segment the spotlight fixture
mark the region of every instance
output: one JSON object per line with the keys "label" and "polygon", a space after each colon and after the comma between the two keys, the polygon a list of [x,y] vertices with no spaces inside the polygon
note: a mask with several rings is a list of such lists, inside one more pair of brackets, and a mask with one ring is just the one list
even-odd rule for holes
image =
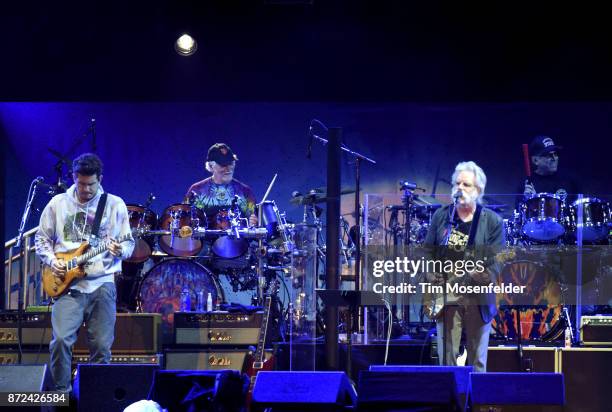
{"label": "spotlight fixture", "polygon": [[195,53],[197,49],[197,43],[194,38],[187,34],[183,34],[176,40],[175,45],[175,49],[178,54],[184,56],[189,56]]}

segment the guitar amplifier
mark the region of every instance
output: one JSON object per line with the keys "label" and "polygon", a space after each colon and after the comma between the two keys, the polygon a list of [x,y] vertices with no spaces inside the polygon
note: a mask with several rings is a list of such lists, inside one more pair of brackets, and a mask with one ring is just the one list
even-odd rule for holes
{"label": "guitar amplifier", "polygon": [[[112,352],[121,353],[158,353],[160,348],[161,314],[154,313],[150,314],[118,313],[115,328],[115,337],[112,348]],[[28,312],[23,314],[22,321],[22,345],[38,346],[43,345],[48,346],[52,338],[51,317],[51,312]],[[18,342],[17,311],[9,311],[0,313],[0,346],[16,346]],[[75,354],[88,353],[86,324],[79,329],[77,341],[73,349]]]}
{"label": "guitar amplifier", "polygon": [[581,319],[580,336],[580,340],[583,345],[598,346],[612,346],[612,316],[582,316]]}
{"label": "guitar amplifier", "polygon": [[[154,354],[160,352],[161,326],[161,314],[155,313],[118,313],[116,319],[114,340],[111,350],[113,354],[117,353],[126,354]],[[73,348],[73,354],[89,354],[87,342],[87,329],[85,324],[80,328],[77,340]]]}
{"label": "guitar amplifier", "polygon": [[[22,345],[48,345],[52,337],[51,326],[51,312],[25,312],[22,317]],[[18,344],[18,315],[16,311],[0,312],[0,346],[12,346]]]}
{"label": "guitar amplifier", "polygon": [[[201,350],[193,349],[167,349],[164,354],[165,362],[165,369],[172,370],[231,370],[244,371],[247,359],[247,355],[251,355],[251,351],[247,349],[234,349],[210,348]],[[264,352],[265,359],[269,359],[272,355],[271,351]]]}
{"label": "guitar amplifier", "polygon": [[[48,364],[49,362],[50,355],[48,346],[43,346],[40,350],[28,349],[22,350],[22,364]],[[0,348],[0,365],[5,365],[18,364],[18,352],[16,349],[6,348]]]}
{"label": "guitar amplifier", "polygon": [[[159,365],[161,366],[163,358],[162,354],[120,354],[118,355],[112,355],[110,362],[112,364],[144,364]],[[72,364],[89,364],[89,355],[74,355],[72,359]]]}
{"label": "guitar amplifier", "polygon": [[252,314],[221,312],[218,311],[214,312],[199,313],[189,312],[178,312],[174,314],[175,340],[175,344],[180,345],[255,345],[258,343],[260,328],[263,320],[263,311],[251,313]]}
{"label": "guitar amplifier", "polygon": [[[116,364],[150,364],[161,365],[163,358],[161,354],[129,354],[125,355],[112,355],[109,363]],[[49,347],[43,347],[40,351],[36,350],[24,350],[22,353],[22,364],[48,364],[50,358]],[[18,363],[18,352],[14,349],[2,349],[0,352],[0,365],[9,365]],[[72,364],[89,363],[89,355],[74,355],[72,359]]]}

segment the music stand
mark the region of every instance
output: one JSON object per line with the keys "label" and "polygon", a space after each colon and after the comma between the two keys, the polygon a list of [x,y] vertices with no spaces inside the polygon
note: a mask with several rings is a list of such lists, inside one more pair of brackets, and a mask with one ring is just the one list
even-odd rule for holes
{"label": "music stand", "polygon": [[315,289],[316,294],[318,295],[326,306],[333,307],[344,307],[348,308],[348,317],[346,330],[347,332],[347,350],[346,373],[352,382],[351,373],[352,351],[352,335],[353,317],[359,307],[378,304],[381,300],[380,295],[372,291],[324,289]]}

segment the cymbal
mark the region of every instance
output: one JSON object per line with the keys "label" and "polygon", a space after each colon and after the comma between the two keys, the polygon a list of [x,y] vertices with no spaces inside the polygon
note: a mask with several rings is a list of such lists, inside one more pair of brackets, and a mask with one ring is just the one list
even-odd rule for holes
{"label": "cymbal", "polygon": [[[309,193],[325,193],[327,189],[327,187],[319,187],[317,188],[311,189]],[[341,194],[348,194],[356,192],[354,188],[350,188],[344,187],[346,188],[341,188]]]}
{"label": "cymbal", "polygon": [[[328,199],[326,191],[318,191],[318,189],[312,189],[308,195],[297,196],[290,199],[291,204],[300,206],[305,205],[309,205],[323,203],[327,202]],[[344,188],[346,189],[341,189],[340,195],[344,195],[348,194],[355,193],[355,189]]]}

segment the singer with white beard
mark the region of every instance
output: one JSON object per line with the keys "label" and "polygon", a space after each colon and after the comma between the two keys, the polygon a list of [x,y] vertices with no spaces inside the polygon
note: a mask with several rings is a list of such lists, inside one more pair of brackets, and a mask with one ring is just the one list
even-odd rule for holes
{"label": "singer with white beard", "polygon": [[[466,250],[473,260],[481,260],[486,257],[486,270],[481,273],[469,273],[460,277],[455,274],[427,274],[428,280],[440,283],[459,282],[469,285],[487,284],[491,282],[496,282],[501,266],[493,257],[492,252],[495,247],[501,248],[504,244],[503,220],[495,212],[482,206],[481,201],[485,191],[486,176],[483,170],[472,161],[458,163],[452,176],[452,191],[453,203],[437,210],[434,214],[425,241],[425,246],[430,258],[441,259],[466,260]],[[462,329],[466,331],[467,364],[473,366],[475,372],[486,372],[487,353],[491,322],[497,312],[494,294],[456,295],[452,293],[447,293],[440,308],[433,316],[436,320],[439,363],[452,366],[457,365]]]}

